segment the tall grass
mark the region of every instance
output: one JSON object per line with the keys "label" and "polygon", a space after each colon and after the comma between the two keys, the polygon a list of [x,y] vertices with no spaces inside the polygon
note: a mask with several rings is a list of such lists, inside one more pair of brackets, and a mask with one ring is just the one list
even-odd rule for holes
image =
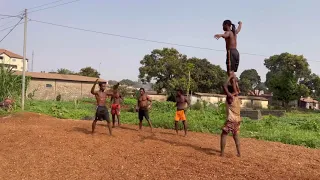
{"label": "tall grass", "polygon": [[[265,116],[262,120],[256,121],[244,118],[241,127],[241,136],[265,140],[282,142],[288,144],[300,145],[312,148],[320,148],[320,122],[318,113],[308,113],[295,112],[291,113],[287,113],[284,117]],[[94,99],[85,99],[76,102],[38,101],[27,101],[26,108],[28,111],[46,114],[60,118],[77,119],[84,119],[84,117],[91,117],[88,119],[93,119],[95,111]],[[200,110],[191,109],[186,112],[188,124],[191,131],[211,133],[217,134],[221,133],[221,128],[225,121],[225,104],[221,103],[214,107],[207,105],[198,105]],[[154,126],[157,127],[169,129],[173,129],[174,127],[173,119],[175,114],[175,104],[171,102],[153,102],[153,106],[150,112],[150,117]],[[123,107],[126,105],[127,109],[121,109],[121,122],[129,124],[138,124],[138,114],[133,110],[136,103],[136,99],[124,99]],[[143,125],[147,125],[145,121]]]}

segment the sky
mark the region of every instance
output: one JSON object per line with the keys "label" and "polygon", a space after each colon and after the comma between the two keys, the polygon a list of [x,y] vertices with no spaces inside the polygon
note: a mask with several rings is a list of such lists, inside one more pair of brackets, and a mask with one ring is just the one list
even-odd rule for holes
{"label": "sky", "polygon": [[[240,53],[240,64],[237,75],[239,76],[243,70],[255,68],[264,82],[267,71],[264,65],[264,59],[270,56],[284,52],[288,52],[293,54],[304,55],[307,59],[313,73],[320,74],[320,53],[319,48],[320,36],[318,32],[320,28],[320,16],[319,12],[320,0],[272,0],[266,1],[246,0],[242,1],[234,0],[225,1],[207,0],[137,0],[133,1],[115,0],[83,0],[54,8],[31,13],[27,16],[31,19],[108,33],[166,42],[215,49],[219,51],[190,48],[140,41],[53,26],[32,21],[28,22],[27,35],[27,58],[31,59],[34,50],[34,72],[44,71],[48,72],[60,68],[66,68],[78,72],[82,67],[90,66],[101,71],[101,78],[108,80],[118,80],[125,79],[138,80],[140,60],[154,49],[161,49],[165,47],[175,48],[181,53],[191,57],[206,58],[212,63],[226,69],[225,60],[226,56],[225,49],[225,43],[223,39],[216,40],[212,37],[218,33],[223,33],[222,24],[223,20],[230,19],[235,25],[239,21],[243,21],[243,26],[238,38],[238,49]],[[31,12],[45,7],[30,9],[53,1],[55,0],[1,0],[0,14],[16,15],[26,8]],[[23,55],[23,23],[10,33],[5,40],[0,43],[0,47],[14,52]],[[0,30],[14,25],[19,21],[18,17],[0,20]],[[0,32],[0,39],[7,34],[8,30]],[[56,4],[68,2],[73,0],[64,0]],[[264,55],[260,56],[248,55],[244,53]],[[57,5],[53,4],[47,7]]]}

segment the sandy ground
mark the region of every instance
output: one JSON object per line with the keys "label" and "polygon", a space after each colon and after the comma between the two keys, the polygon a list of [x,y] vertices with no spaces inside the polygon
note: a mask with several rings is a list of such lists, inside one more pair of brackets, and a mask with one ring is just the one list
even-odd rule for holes
{"label": "sandy ground", "polygon": [[60,179],[166,179],[269,179],[320,179],[320,150],[311,149],[278,143],[261,141],[253,139],[241,139],[242,151],[242,158],[236,157],[235,147],[231,137],[227,140],[226,157],[219,157],[219,136],[209,134],[195,133],[190,132],[188,137],[176,136],[172,130],[156,129],[154,134],[145,126],[142,132],[137,132],[137,126],[124,125],[113,130],[114,136],[109,136],[105,126],[107,122],[98,122],[95,135],[91,135],[91,121],[62,120],[38,114],[26,113],[0,119],[0,179],[18,180],[23,179]]}

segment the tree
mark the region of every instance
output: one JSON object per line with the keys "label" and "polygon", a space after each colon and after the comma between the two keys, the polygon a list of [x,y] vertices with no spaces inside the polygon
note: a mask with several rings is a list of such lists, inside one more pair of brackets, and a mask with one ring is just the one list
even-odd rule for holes
{"label": "tree", "polygon": [[87,67],[80,69],[79,75],[83,76],[94,77],[98,78],[100,77],[100,73],[95,69],[91,67]]}
{"label": "tree", "polygon": [[259,95],[259,91],[260,91],[262,86],[257,86],[261,84],[261,79],[259,75],[255,69],[249,69],[243,71],[240,76],[240,80],[239,84],[241,91],[242,92],[246,95],[248,94],[255,95]]}
{"label": "tree", "polygon": [[320,98],[320,77],[317,75],[313,73],[314,74],[312,74],[306,78],[305,78],[301,81],[300,82],[300,83],[305,85],[309,89],[309,93],[313,98],[318,99]]}
{"label": "tree", "polygon": [[290,101],[299,99],[302,96],[306,96],[309,94],[308,89],[305,85],[300,83],[300,81],[309,76],[311,72],[309,68],[309,64],[308,64],[306,59],[301,55],[294,55],[287,53],[283,53],[281,54],[272,56],[266,59],[264,64],[269,71],[266,76],[266,85],[273,94],[274,98],[283,102],[283,105],[287,106]]}
{"label": "tree", "polygon": [[193,89],[199,92],[210,93],[222,93],[222,86],[227,77],[226,71],[222,70],[220,66],[217,66],[212,64],[206,59],[201,59],[193,57],[193,58],[188,59],[187,63],[192,64],[193,64],[191,72],[191,78],[194,84],[194,88]]}
{"label": "tree", "polygon": [[151,82],[151,80],[155,80],[156,82],[152,87],[158,92],[162,92],[160,91],[165,90],[168,92],[172,91],[176,88],[183,88],[185,91],[187,87],[187,80],[188,76],[186,71],[187,67],[186,66],[187,56],[179,53],[176,49],[172,48],[163,48],[162,50],[158,49],[153,50],[150,54],[144,56],[143,60],[140,61],[141,66],[138,71],[140,72],[139,77],[142,82]]}
{"label": "tree", "polygon": [[121,85],[133,86],[138,83],[128,79],[124,79],[119,82]]}
{"label": "tree", "polygon": [[114,80],[113,80],[109,80],[108,83],[110,85],[115,85],[119,82]]}
{"label": "tree", "polygon": [[[71,75],[76,74],[76,73],[68,69],[64,68],[57,69],[57,72],[55,73],[60,74],[64,74]],[[54,72],[49,72],[52,73]]]}

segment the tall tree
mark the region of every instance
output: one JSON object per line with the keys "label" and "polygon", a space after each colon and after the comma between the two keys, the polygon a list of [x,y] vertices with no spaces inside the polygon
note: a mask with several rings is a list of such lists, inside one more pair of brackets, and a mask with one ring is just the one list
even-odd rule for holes
{"label": "tall tree", "polygon": [[129,79],[124,79],[119,82],[119,83],[123,85],[132,86],[133,86],[138,82],[135,82]]}
{"label": "tall tree", "polygon": [[151,82],[151,80],[155,80],[156,82],[153,87],[156,91],[160,92],[165,89],[167,91],[173,91],[175,88],[180,87],[186,89],[187,87],[188,79],[187,81],[188,76],[186,70],[187,69],[186,64],[187,59],[186,55],[180,54],[176,49],[172,48],[164,48],[162,49],[156,49],[151,52],[151,54],[145,55],[143,59],[140,62],[142,66],[139,69],[140,72],[139,77],[142,82]]}
{"label": "tall tree", "polygon": [[259,75],[255,69],[249,69],[243,71],[240,76],[240,80],[239,84],[242,94],[243,92],[246,96],[247,94],[254,95],[259,95],[259,90],[261,90],[262,86],[259,86],[261,82],[261,79]]}
{"label": "tall tree", "polygon": [[303,84],[308,87],[309,91],[309,92],[313,98],[318,99],[320,100],[319,97],[320,99],[320,77],[317,75],[313,73],[314,74],[312,74],[306,78],[305,78],[299,83]]}
{"label": "tall tree", "polygon": [[94,77],[98,78],[100,77],[100,73],[95,69],[91,67],[87,67],[80,69],[79,75],[83,76]]}
{"label": "tall tree", "polygon": [[272,56],[266,59],[264,64],[269,71],[266,76],[266,85],[273,94],[273,97],[278,100],[282,101],[284,105],[288,105],[290,101],[299,99],[300,96],[307,96],[309,93],[309,89],[304,84],[298,83],[309,76],[311,72],[309,68],[309,64],[308,64],[306,59],[301,55],[294,55],[287,53],[283,53],[281,54]]}
{"label": "tall tree", "polygon": [[191,72],[191,78],[194,83],[194,90],[199,91],[197,92],[212,93],[221,93],[222,91],[222,86],[227,77],[226,72],[227,71],[222,70],[220,66],[217,66],[212,64],[206,59],[201,59],[193,57],[193,58],[188,59],[188,63],[193,65]]}

